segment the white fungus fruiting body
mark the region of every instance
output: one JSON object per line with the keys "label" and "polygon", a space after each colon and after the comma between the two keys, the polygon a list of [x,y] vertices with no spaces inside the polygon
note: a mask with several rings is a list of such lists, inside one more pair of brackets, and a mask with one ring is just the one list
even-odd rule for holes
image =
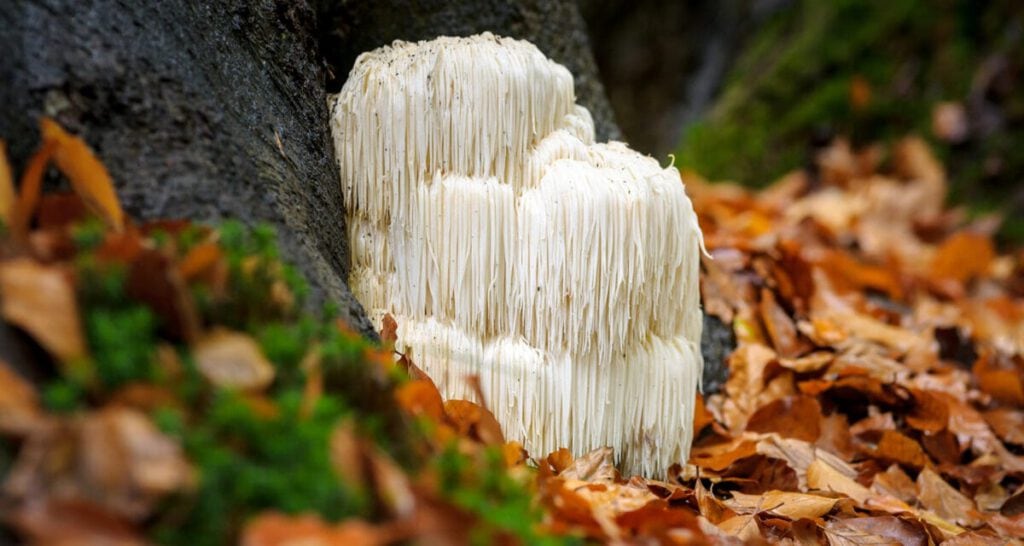
{"label": "white fungus fruiting body", "polygon": [[485,34],[415,43],[398,42],[360,56],[341,92],[330,99],[332,127],[346,202],[352,265],[351,288],[378,326],[385,313],[398,321],[398,346],[434,379],[446,398],[476,399],[467,377],[478,375],[486,402],[510,438],[519,440],[536,456],[566,446],[576,454],[606,445],[614,448],[626,471],[653,475],[688,457],[695,393],[702,372],[698,272],[702,241],[696,217],[677,172],[618,143],[596,144],[590,112],[575,103],[572,75],[529,43]]}

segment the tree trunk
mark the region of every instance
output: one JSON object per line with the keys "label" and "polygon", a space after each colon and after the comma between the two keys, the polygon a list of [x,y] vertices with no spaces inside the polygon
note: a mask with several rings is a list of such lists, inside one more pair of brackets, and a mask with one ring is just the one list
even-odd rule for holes
{"label": "tree trunk", "polygon": [[399,39],[413,40],[486,31],[526,39],[574,72],[579,100],[591,110],[601,139],[620,137],[598,77],[582,20],[573,0],[479,0],[456,2],[433,0],[321,0],[315,9],[304,0],[166,0],[146,2],[107,0],[13,0],[0,13],[0,137],[8,141],[15,166],[20,168],[37,143],[38,117],[48,115],[87,140],[110,170],[126,210],[136,218],[185,218],[208,223],[234,217],[247,223],[268,222],[277,229],[284,258],[296,264],[312,286],[311,304],[335,301],[354,328],[376,337],[364,311],[347,289],[348,257],[341,190],[328,127],[326,92],[340,88],[357,54]]}

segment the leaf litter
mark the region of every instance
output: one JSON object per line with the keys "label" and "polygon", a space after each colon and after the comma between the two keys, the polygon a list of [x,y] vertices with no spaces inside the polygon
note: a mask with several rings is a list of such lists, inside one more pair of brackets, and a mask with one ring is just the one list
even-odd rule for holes
{"label": "leaf litter", "polygon": [[[841,138],[819,153],[815,170],[794,173],[759,191],[705,181],[695,173],[684,173],[712,258],[701,265],[704,308],[733,328],[739,344],[728,359],[730,376],[722,392],[698,397],[692,456],[661,476],[621,476],[607,447],[574,458],[567,450],[531,455],[505,436],[485,405],[443,398],[410,356],[393,353],[395,319],[386,319],[382,348],[360,342],[342,323],[331,323],[327,336],[356,346],[357,372],[337,367],[339,345],[316,340],[293,347],[295,367],[280,364],[288,343],[268,343],[268,315],[289,325],[297,316],[297,288],[288,284],[284,268],[270,258],[232,254],[233,232],[178,222],[135,223],[121,212],[110,176],[82,141],[45,119],[41,149],[28,163],[16,196],[7,160],[0,154],[0,214],[9,231],[0,245],[0,294],[4,322],[43,350],[32,358],[53,361],[59,382],[46,386],[23,378],[9,353],[0,351],[0,434],[13,458],[1,468],[3,523],[29,542],[62,544],[174,542],[158,531],[199,509],[211,470],[189,437],[165,424],[168,407],[200,427],[205,417],[189,408],[195,402],[243,428],[295,415],[294,428],[314,420],[333,398],[360,387],[386,394],[368,412],[400,414],[398,430],[367,427],[363,413],[335,414],[322,438],[324,471],[314,481],[336,481],[365,503],[341,518],[288,502],[224,508],[225,538],[248,545],[427,543],[431,544],[577,542],[696,544],[999,544],[1018,541],[1024,527],[1024,250],[998,252],[991,239],[992,219],[967,220],[961,211],[945,208],[945,172],[922,141],[910,137],[890,148],[853,149]],[[127,369],[99,361],[104,330],[93,309],[103,307],[101,280],[119,274],[139,317],[154,346],[126,356]],[[67,177],[75,194],[40,195],[40,181],[50,162]],[[299,386],[295,413],[279,389],[291,380]],[[212,438],[249,457],[242,434],[234,438]],[[501,515],[513,501],[526,505],[513,525]],[[218,411],[221,396],[235,397],[240,405]],[[239,293],[263,297],[263,307],[249,306]],[[402,436],[396,448],[379,435]]]}

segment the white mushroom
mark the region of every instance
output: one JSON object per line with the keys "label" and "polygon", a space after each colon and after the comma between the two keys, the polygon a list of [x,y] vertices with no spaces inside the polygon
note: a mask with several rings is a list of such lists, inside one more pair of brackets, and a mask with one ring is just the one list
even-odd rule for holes
{"label": "white mushroom", "polygon": [[595,144],[590,112],[575,103],[572,74],[526,42],[484,34],[468,38],[443,38],[419,43],[400,42],[360,55],[342,91],[331,99],[332,127],[346,201],[352,263],[351,288],[378,325],[387,312],[398,320],[398,349],[408,351],[448,398],[476,398],[465,377],[479,375],[486,401],[507,434],[539,456],[563,446],[578,454],[603,445],[614,447],[626,471],[653,475],[688,457],[696,387],[702,373],[698,271],[702,240],[697,220],[677,171],[635,152],[622,143]]}

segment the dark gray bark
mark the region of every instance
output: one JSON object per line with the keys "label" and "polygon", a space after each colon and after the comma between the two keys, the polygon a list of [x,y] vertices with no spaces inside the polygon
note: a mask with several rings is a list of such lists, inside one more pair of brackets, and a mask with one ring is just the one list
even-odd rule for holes
{"label": "dark gray bark", "polygon": [[205,222],[237,217],[248,223],[268,222],[277,228],[284,256],[298,265],[312,286],[313,301],[334,300],[355,328],[372,334],[369,322],[345,285],[347,250],[340,189],[328,128],[324,74],[316,46],[314,12],[305,2],[254,0],[133,2],[123,1],[16,0],[0,10],[0,105],[0,136],[9,142],[15,163],[21,163],[37,144],[36,127],[39,116],[50,115],[88,141],[109,168],[126,209],[137,218],[181,217]]}
{"label": "dark gray bark", "polygon": [[[268,222],[277,228],[284,257],[298,266],[312,286],[312,304],[334,300],[354,327],[372,337],[376,334],[347,287],[348,260],[342,200],[327,120],[326,91],[339,88],[358,54],[398,39],[415,40],[488,31],[529,40],[574,73],[579,101],[591,110],[601,139],[620,137],[598,77],[581,17],[572,0],[478,0],[454,2],[435,0],[322,0],[315,10],[302,0],[168,0],[145,2],[106,0],[12,0],[0,12],[0,138],[7,140],[17,169],[38,143],[37,124],[40,115],[52,116],[91,145],[109,168],[126,209],[134,218],[186,218],[204,222],[236,217],[247,223]],[[721,357],[708,354],[708,367],[720,366]]]}

